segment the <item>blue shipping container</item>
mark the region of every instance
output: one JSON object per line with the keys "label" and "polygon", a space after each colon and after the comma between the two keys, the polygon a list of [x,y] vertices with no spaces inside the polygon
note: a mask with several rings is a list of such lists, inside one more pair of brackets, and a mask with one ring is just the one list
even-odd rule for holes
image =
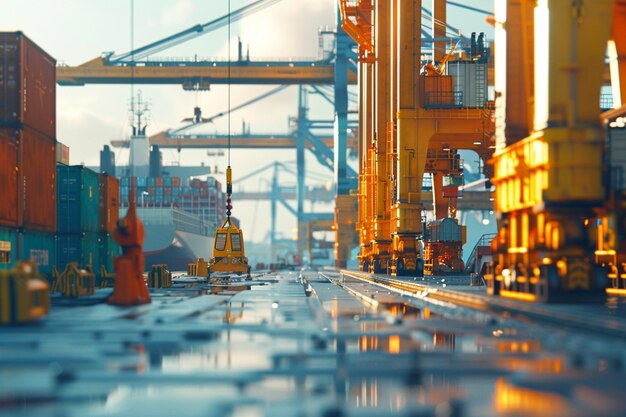
{"label": "blue shipping container", "polygon": [[166,176],[167,177],[163,177],[164,185],[166,187],[171,187],[172,185],[172,177]]}
{"label": "blue shipping container", "polygon": [[154,187],[155,185],[155,178],[153,177],[148,177],[147,180],[147,186],[150,187]]}
{"label": "blue shipping container", "polygon": [[18,253],[18,259],[31,260],[36,264],[38,269],[41,274],[51,278],[52,267],[56,265],[56,243],[55,234],[45,232],[25,231],[21,237],[21,249]]}
{"label": "blue shipping container", "polygon": [[129,178],[127,177],[122,177],[120,180],[120,185],[123,187],[127,187],[128,189],[129,182]]}
{"label": "blue shipping container", "polygon": [[147,183],[146,178],[144,177],[137,177],[137,186],[140,187],[146,187]]}
{"label": "blue shipping container", "polygon": [[[106,268],[107,272],[111,273],[114,271],[113,262],[114,257],[121,256],[121,248],[113,238],[112,234],[102,234],[100,241],[100,260],[102,265]],[[100,271],[97,271],[97,275],[100,275]]]}
{"label": "blue shipping container", "polygon": [[18,236],[15,230],[6,228],[0,228],[0,270],[5,269],[11,269],[15,265],[17,258],[17,250]]}
{"label": "blue shipping container", "polygon": [[58,236],[57,243],[57,263],[59,272],[62,272],[70,262],[76,262],[83,268],[90,266],[93,272],[99,275],[101,267],[101,257],[100,259],[101,249],[100,247],[101,241],[100,235],[96,233],[85,233],[83,234],[62,234]]}
{"label": "blue shipping container", "polygon": [[82,166],[68,166],[57,164],[57,232],[66,233],[99,232],[99,179],[97,173]]}

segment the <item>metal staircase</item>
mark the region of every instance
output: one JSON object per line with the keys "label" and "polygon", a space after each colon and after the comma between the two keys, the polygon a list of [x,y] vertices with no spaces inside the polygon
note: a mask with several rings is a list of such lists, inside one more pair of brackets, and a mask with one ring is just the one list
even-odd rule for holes
{"label": "metal staircase", "polygon": [[470,253],[465,269],[465,272],[469,274],[472,273],[481,275],[482,273],[483,266],[492,259],[491,250],[491,242],[496,235],[495,233],[483,234]]}

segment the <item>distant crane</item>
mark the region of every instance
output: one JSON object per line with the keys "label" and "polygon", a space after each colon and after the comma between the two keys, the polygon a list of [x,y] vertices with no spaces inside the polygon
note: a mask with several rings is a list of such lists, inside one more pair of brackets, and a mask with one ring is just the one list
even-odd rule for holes
{"label": "distant crane", "polygon": [[[304,149],[311,149],[320,163],[334,171],[335,190],[337,197],[336,206],[340,208],[344,221],[336,220],[335,229],[338,237],[344,237],[339,244],[342,259],[336,265],[344,265],[353,239],[348,237],[355,231],[351,219],[357,215],[351,212],[353,205],[350,191],[356,189],[357,173],[347,164],[349,136],[348,104],[349,98],[348,85],[356,83],[356,74],[358,55],[355,51],[358,45],[340,28],[342,20],[338,15],[338,29],[320,31],[320,36],[333,35],[333,50],[323,54],[318,61],[298,61],[286,60],[282,62],[252,61],[243,55],[240,43],[238,61],[230,62],[220,62],[195,58],[187,60],[155,60],[148,58],[156,53],[225,26],[229,22],[235,21],[279,2],[281,0],[257,0],[229,14],[190,28],[131,51],[116,55],[110,52],[76,67],[58,66],[57,78],[59,85],[84,85],[88,83],[105,83],[182,84],[184,89],[197,91],[208,90],[211,84],[300,84],[300,101],[295,133],[295,144],[297,152],[298,172],[299,220],[304,177]],[[312,130],[320,126],[306,124],[306,98],[308,93],[302,85],[333,85],[333,101],[334,109],[332,126],[334,133],[333,141],[334,149],[329,148],[323,137]],[[202,117],[201,109],[197,106],[190,124],[206,123],[212,119]],[[422,37],[429,43],[440,40],[422,30]],[[289,138],[282,138],[288,140],[281,146],[291,146],[294,141]],[[177,138],[178,146],[186,139]],[[257,138],[264,142],[268,137]],[[472,11],[481,11],[474,7]],[[351,140],[356,141],[356,135]]]}

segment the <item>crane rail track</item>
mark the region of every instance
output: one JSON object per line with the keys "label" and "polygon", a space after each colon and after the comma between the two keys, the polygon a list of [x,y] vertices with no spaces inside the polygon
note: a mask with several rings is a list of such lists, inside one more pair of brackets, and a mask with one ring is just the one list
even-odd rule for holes
{"label": "crane rail track", "polygon": [[512,317],[523,318],[544,324],[549,324],[620,339],[626,339],[626,313],[622,311],[622,316],[607,317],[607,309],[604,305],[582,306],[576,305],[566,306],[566,310],[557,306],[531,303],[486,296],[486,294],[475,294],[464,291],[444,289],[400,279],[348,270],[339,270],[343,275],[378,285],[407,297],[426,301],[435,300],[485,312],[500,314],[507,313]]}

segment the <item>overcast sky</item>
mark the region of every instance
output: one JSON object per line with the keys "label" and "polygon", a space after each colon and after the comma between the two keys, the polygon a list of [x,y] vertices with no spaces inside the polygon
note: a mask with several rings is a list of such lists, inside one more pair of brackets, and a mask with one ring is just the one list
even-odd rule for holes
{"label": "overcast sky", "polygon": [[[0,0],[0,31],[21,30],[60,62],[70,65],[78,65],[96,57],[105,51],[125,52],[130,50],[130,0]],[[84,87],[57,87],[57,139],[71,147],[71,164],[99,164],[99,150],[112,139],[124,139],[129,135],[128,109],[130,86],[89,85]],[[233,24],[231,28],[231,49],[235,57],[237,36],[249,47],[251,59],[276,58],[314,58],[318,56],[318,29],[322,26],[335,26],[336,0],[283,0],[277,4]],[[138,47],[162,38],[199,23],[207,22],[226,13],[229,3],[225,0],[134,0],[134,45]],[[227,108],[226,86],[213,86],[209,92],[188,92],[176,85],[166,86],[139,86],[145,98],[152,102],[148,135],[180,125],[181,119],[192,116],[194,105],[200,105],[205,115],[219,113]],[[240,132],[243,119],[251,125],[252,133],[287,133],[288,118],[297,112],[297,87],[294,86],[254,106],[232,114],[232,132]],[[165,57],[226,57],[228,49],[227,30],[222,29],[158,54]],[[246,233],[256,241],[264,240],[269,228],[269,202],[236,203],[233,215],[241,217]],[[235,178],[275,160],[295,161],[295,151],[233,150]],[[482,15],[448,6],[450,24],[461,28],[465,34],[489,30]],[[206,151],[184,151],[179,155],[175,150],[164,150],[165,162],[180,161],[184,165],[196,165],[202,162],[224,168],[226,161],[207,157]],[[268,86],[232,86],[232,105],[238,104],[274,87]],[[313,117],[332,119],[332,108],[313,95],[310,100]],[[285,237],[291,235],[296,222],[286,210],[279,208],[280,228]],[[306,166],[331,180],[331,172],[321,167],[309,154]],[[227,126],[225,118],[204,128],[210,133],[225,133]],[[460,2],[492,10],[493,0],[460,0]],[[267,180],[250,179],[244,186],[248,189],[268,188]],[[239,8],[252,0],[232,0],[231,10]],[[117,163],[125,164],[129,153],[117,151]],[[295,179],[286,176],[280,179],[284,184],[295,184]],[[424,6],[429,7],[431,1],[424,1]]]}

